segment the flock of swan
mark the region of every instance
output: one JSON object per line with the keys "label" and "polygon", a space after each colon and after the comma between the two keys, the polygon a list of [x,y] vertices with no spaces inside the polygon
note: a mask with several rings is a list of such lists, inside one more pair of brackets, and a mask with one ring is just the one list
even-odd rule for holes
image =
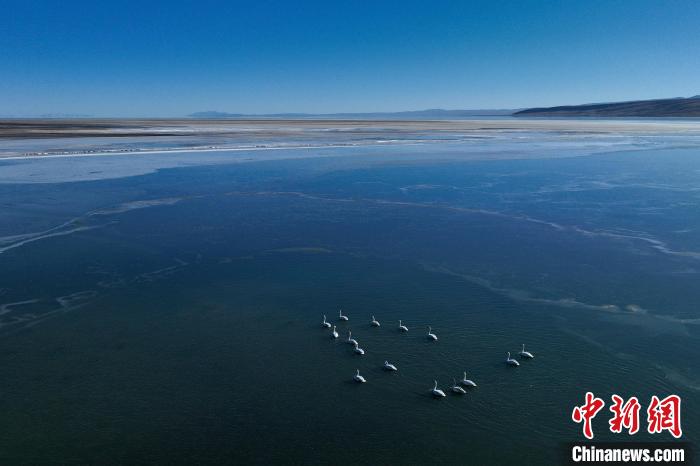
{"label": "flock of swan", "polygon": [[[467,394],[463,387],[472,388],[478,386],[475,382],[467,378],[466,372],[464,372],[463,378],[458,384],[456,379],[453,379],[453,384],[450,390],[456,394]],[[348,329],[347,343],[352,344],[354,353],[364,355],[365,351],[359,347],[359,343],[352,336],[352,332]],[[323,319],[321,324],[323,328],[332,328],[331,337],[337,339],[339,336],[336,325],[333,325],[327,321],[326,315],[323,315]],[[446,396],[445,392],[438,388],[438,384],[435,379],[434,385],[430,392],[435,398],[441,398]],[[511,357],[511,353],[507,351],[507,356],[505,363],[509,366],[516,367],[520,365],[519,361]],[[523,359],[533,359],[534,355],[530,352],[525,350],[525,346],[523,343],[521,351],[517,354]],[[361,375],[358,368],[353,378],[353,380],[359,383],[365,383],[366,379]],[[382,368],[387,371],[397,371],[398,369],[395,365],[385,361]],[[432,341],[438,341],[437,335],[432,332],[432,328],[428,326],[427,338]],[[339,310],[338,320],[345,323],[350,319]],[[408,328],[399,320],[398,330],[401,332],[408,332]],[[373,315],[370,324],[374,327],[379,327],[381,324]]]}

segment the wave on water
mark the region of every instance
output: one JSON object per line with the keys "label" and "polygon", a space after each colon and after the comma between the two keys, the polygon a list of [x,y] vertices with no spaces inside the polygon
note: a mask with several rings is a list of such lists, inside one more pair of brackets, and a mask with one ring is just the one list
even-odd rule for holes
{"label": "wave on water", "polygon": [[586,230],[576,226],[572,226],[571,230],[587,236],[592,236],[605,237],[614,239],[638,241],[648,244],[653,249],[663,254],[700,260],[700,252],[694,251],[680,251],[672,249],[665,242],[644,233],[638,234],[628,234],[607,230],[595,230],[597,231]]}
{"label": "wave on water", "polygon": [[23,306],[24,305],[36,303],[40,301],[39,299],[31,299],[27,300],[2,304],[0,304],[0,316],[8,313],[14,310],[15,307]]}
{"label": "wave on water", "polygon": [[43,231],[0,237],[0,254],[13,249],[18,248],[30,243],[54,237],[70,235],[78,232],[102,228],[112,223],[89,225],[80,225],[92,217],[113,215],[125,213],[134,210],[167,205],[173,205],[183,200],[197,197],[199,196],[191,196],[187,197],[177,197],[154,199],[140,200],[123,203],[115,206],[94,210],[78,217],[75,217],[61,224]]}
{"label": "wave on water", "polygon": [[[700,379],[692,376],[679,369],[660,363],[656,362],[652,363],[653,367],[660,371],[664,378],[673,384],[695,391],[700,391]],[[649,355],[640,356],[628,353],[622,353],[617,351],[603,343],[587,335],[573,331],[567,328],[561,328],[563,332],[581,340],[603,352],[610,354],[616,359],[620,359],[626,361],[648,361]]]}
{"label": "wave on water", "polygon": [[700,379],[681,373],[679,370],[665,365],[655,364],[655,367],[662,372],[663,372],[665,377],[670,381],[676,384],[695,391],[700,391]]}
{"label": "wave on water", "polygon": [[691,259],[700,260],[700,251],[692,251],[674,250],[665,242],[645,233],[630,234],[607,230],[588,230],[576,225],[566,225],[536,218],[523,214],[477,208],[462,207],[442,204],[432,204],[416,202],[368,198],[337,198],[318,196],[296,191],[260,191],[256,192],[230,192],[225,194],[230,195],[293,196],[308,199],[330,202],[342,202],[347,203],[358,202],[371,203],[385,205],[432,209],[438,209],[471,214],[478,214],[531,223],[541,225],[558,231],[575,233],[590,237],[597,237],[628,241],[637,241],[648,245],[652,249],[663,254]]}
{"label": "wave on water", "polygon": [[0,330],[6,327],[15,328],[19,327],[23,328],[35,325],[57,314],[74,310],[83,307],[97,297],[98,293],[93,290],[85,290],[69,294],[47,299],[41,298],[36,298],[8,303],[0,304]]}
{"label": "wave on water", "polygon": [[453,276],[478,285],[515,301],[539,304],[569,309],[579,309],[604,313],[617,322],[622,324],[643,326],[656,333],[671,333],[685,336],[689,334],[686,325],[700,325],[700,319],[684,319],[662,314],[654,313],[635,304],[629,304],[621,307],[615,304],[590,304],[571,298],[546,298],[534,296],[530,291],[509,288],[499,287],[486,279],[456,272],[443,266],[436,266],[423,263],[422,266],[426,271]]}
{"label": "wave on water", "polygon": [[133,210],[166,205],[174,205],[186,199],[200,197],[202,196],[191,196],[189,197],[175,197],[156,199],[140,200],[123,203],[114,207],[101,209],[92,212],[87,215],[112,215],[127,212]]}
{"label": "wave on water", "polygon": [[130,279],[126,279],[122,277],[113,277],[99,281],[97,285],[103,288],[118,288],[127,286],[127,284],[152,282],[166,278],[175,273],[180,271],[190,264],[189,263],[174,257],[175,265],[169,266],[146,272],[141,273]]}
{"label": "wave on water", "polygon": [[90,230],[102,227],[106,225],[95,225],[93,226],[82,226],[62,231],[59,231],[51,233],[29,237],[30,238],[13,243],[9,244],[8,246],[0,247],[0,254],[1,254],[9,250],[17,248],[33,242],[53,237],[70,235],[71,234],[82,231]]}

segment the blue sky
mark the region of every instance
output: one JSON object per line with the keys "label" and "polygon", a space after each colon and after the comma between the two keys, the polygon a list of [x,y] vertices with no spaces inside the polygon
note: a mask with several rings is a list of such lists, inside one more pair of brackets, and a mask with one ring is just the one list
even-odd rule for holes
{"label": "blue sky", "polygon": [[212,110],[247,113],[387,111],[432,108],[506,108],[695,95],[700,92],[700,2],[679,0],[579,1],[356,1],[217,1],[21,1],[3,1],[0,17],[0,115],[30,116],[48,113],[75,113],[99,116],[182,116],[195,111]]}

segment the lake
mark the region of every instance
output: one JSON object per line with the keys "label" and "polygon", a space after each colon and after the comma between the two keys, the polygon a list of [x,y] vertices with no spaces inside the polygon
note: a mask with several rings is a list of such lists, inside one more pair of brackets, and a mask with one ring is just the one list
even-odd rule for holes
{"label": "lake", "polygon": [[[193,152],[0,160],[0,409],[0,461],[4,464],[219,464],[229,462],[240,464],[550,464],[560,461],[563,443],[583,440],[581,426],[571,421],[571,411],[590,390],[609,404],[611,394],[639,397],[643,411],[652,395],[682,396],[684,441],[700,440],[700,309],[700,147],[696,138],[651,135],[630,140],[517,133],[482,141],[248,151]],[[630,440],[630,436],[608,432],[608,407],[593,421],[596,440]],[[503,363],[509,350],[515,357],[524,342],[535,357],[512,369]],[[448,391],[464,372],[479,385],[461,397]],[[633,440],[673,441],[670,434],[638,433]],[[349,329],[367,354],[359,357],[345,341]],[[320,324],[324,313],[341,335],[336,341]],[[447,394],[441,401],[429,396],[434,379]],[[392,374],[381,369],[386,359],[400,369]],[[364,385],[352,382],[357,368],[368,381]],[[435,343],[426,338],[428,325],[439,338]],[[349,322],[336,320],[341,307]],[[410,330],[398,332],[399,318]],[[382,326],[369,325],[374,315]]]}

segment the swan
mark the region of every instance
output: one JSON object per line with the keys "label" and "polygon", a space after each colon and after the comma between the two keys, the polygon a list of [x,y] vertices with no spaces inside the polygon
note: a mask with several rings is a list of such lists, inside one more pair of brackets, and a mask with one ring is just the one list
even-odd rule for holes
{"label": "swan", "polygon": [[364,350],[360,348],[359,347],[357,343],[355,343],[354,346],[354,351],[356,354],[363,355],[365,354]]}
{"label": "swan", "polygon": [[461,382],[462,385],[469,387],[476,387],[477,385],[476,383],[471,380],[466,378],[466,372],[464,372],[463,380]]}
{"label": "swan", "polygon": [[339,310],[339,320],[343,321],[347,321],[349,320],[347,316],[345,316],[342,314],[342,310]]}
{"label": "swan", "polygon": [[364,377],[360,375],[360,372],[358,368],[356,374],[353,378],[354,381],[361,383],[365,383],[366,381]]}
{"label": "swan", "polygon": [[348,331],[348,336],[347,343],[355,345],[359,344],[358,343],[355,339],[351,338],[351,331]]}
{"label": "swan", "polygon": [[518,361],[514,359],[511,358],[511,354],[509,351],[507,354],[506,364],[513,366],[518,366],[520,365]]}
{"label": "swan", "polygon": [[452,390],[454,393],[461,394],[466,394],[466,392],[464,389],[457,385],[456,380],[457,379],[453,379],[453,383]]}
{"label": "swan", "polygon": [[379,327],[380,325],[380,324],[375,318],[375,316],[372,316],[371,325],[375,327]]}
{"label": "swan", "polygon": [[387,361],[385,361],[383,367],[385,370],[390,371],[396,371],[398,370],[395,365],[391,364]]}
{"label": "swan", "polygon": [[432,390],[431,389],[431,394],[435,397],[446,397],[445,392],[437,388],[437,381],[434,381],[434,386]]}
{"label": "swan", "polygon": [[402,321],[400,319],[399,322],[399,327],[398,327],[400,331],[404,332],[408,332],[408,328],[404,325],[402,325]]}
{"label": "swan", "polygon": [[535,358],[533,357],[535,356],[531,353],[527,351],[525,351],[525,343],[524,345],[523,343],[521,352],[519,354],[522,358],[531,359]]}
{"label": "swan", "polygon": [[431,327],[428,327],[428,331],[427,335],[428,339],[432,340],[433,341],[437,341],[438,339],[436,335],[432,333],[432,331]]}
{"label": "swan", "polygon": [[331,326],[331,324],[326,321],[326,315],[323,315],[323,319],[322,324],[321,322],[322,327],[326,328],[330,328]]}
{"label": "swan", "polygon": [[334,338],[338,338],[338,334],[336,330],[336,326],[334,324],[331,335],[333,339]]}

